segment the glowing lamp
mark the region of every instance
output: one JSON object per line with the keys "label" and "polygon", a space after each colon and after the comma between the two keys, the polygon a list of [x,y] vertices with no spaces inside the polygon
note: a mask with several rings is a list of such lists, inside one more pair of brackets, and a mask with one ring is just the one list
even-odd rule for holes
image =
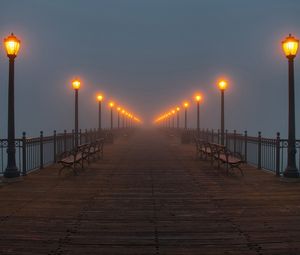
{"label": "glowing lamp", "polygon": [[184,102],[183,106],[186,108],[190,105],[189,104],[188,102]]}
{"label": "glowing lamp", "polygon": [[172,114],[175,114],[175,110],[172,110]]}
{"label": "glowing lamp", "polygon": [[227,86],[227,82],[225,80],[221,80],[218,84],[219,89],[222,91],[226,90]]}
{"label": "glowing lamp", "polygon": [[202,97],[201,95],[196,95],[195,98],[196,101],[199,102],[201,101]]}
{"label": "glowing lamp", "polygon": [[114,106],[114,102],[110,102],[109,105],[112,109]]}
{"label": "glowing lamp", "polygon": [[20,47],[20,41],[12,32],[11,35],[10,35],[4,39],[4,43],[6,52],[8,57],[16,57],[19,51]]}
{"label": "glowing lamp", "polygon": [[178,106],[176,109],[177,112],[181,110],[180,109]]}
{"label": "glowing lamp", "polygon": [[282,46],[284,53],[285,54],[287,58],[292,58],[296,57],[297,52],[299,43],[299,40],[294,37],[290,34],[289,35],[289,36],[284,39],[286,40],[282,41]]}
{"label": "glowing lamp", "polygon": [[80,85],[81,85],[80,81],[76,79],[77,80],[73,80],[72,83],[72,85],[74,90],[79,90],[80,89]]}
{"label": "glowing lamp", "polygon": [[119,107],[118,106],[117,111],[120,111],[122,109]]}
{"label": "glowing lamp", "polygon": [[103,99],[103,96],[101,95],[97,95],[97,99],[100,103]]}

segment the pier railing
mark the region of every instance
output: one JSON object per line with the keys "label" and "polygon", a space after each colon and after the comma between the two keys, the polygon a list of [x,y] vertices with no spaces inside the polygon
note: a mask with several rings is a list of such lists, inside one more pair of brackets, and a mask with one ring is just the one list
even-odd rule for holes
{"label": "pier railing", "polygon": [[[75,136],[74,132],[69,132],[65,131],[58,134],[55,130],[51,136],[44,136],[43,131],[40,132],[40,136],[31,138],[26,136],[24,132],[22,138],[15,139],[16,151],[16,164],[22,175],[26,175],[30,171],[44,168],[44,166],[57,162],[59,155],[65,152],[72,150],[75,146]],[[107,142],[112,142],[117,132],[114,130],[104,130],[99,131],[95,129],[80,131],[78,135],[78,144],[82,144],[94,141],[99,138],[105,138]],[[0,139],[0,175],[4,174],[7,162],[7,155],[6,151],[7,147],[7,139]]]}
{"label": "pier railing", "polygon": [[[280,138],[280,133],[277,133],[274,138],[263,137],[261,132],[258,132],[257,136],[248,136],[247,131],[240,133],[234,131],[229,133],[226,129],[225,136],[225,145],[232,151],[242,154],[247,163],[255,166],[259,169],[265,169],[273,172],[278,176],[282,174],[287,164],[287,158],[288,140]],[[221,135],[219,130],[200,129],[199,135],[196,129],[191,129],[183,130],[185,129],[175,130],[182,138],[183,143],[193,142],[193,137],[198,137],[201,139],[215,143],[220,143],[221,139]],[[296,156],[298,169],[300,166],[300,140],[296,140],[296,145],[297,152]]]}

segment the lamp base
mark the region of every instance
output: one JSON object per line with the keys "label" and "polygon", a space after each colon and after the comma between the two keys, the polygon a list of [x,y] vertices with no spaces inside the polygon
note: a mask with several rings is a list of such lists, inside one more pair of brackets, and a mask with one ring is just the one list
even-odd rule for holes
{"label": "lamp base", "polygon": [[284,177],[289,178],[299,178],[299,172],[297,168],[295,167],[293,167],[287,166],[283,174]]}
{"label": "lamp base", "polygon": [[20,173],[18,169],[19,168],[14,167],[12,168],[6,168],[5,172],[4,173],[4,177],[7,178],[13,178],[20,177]]}

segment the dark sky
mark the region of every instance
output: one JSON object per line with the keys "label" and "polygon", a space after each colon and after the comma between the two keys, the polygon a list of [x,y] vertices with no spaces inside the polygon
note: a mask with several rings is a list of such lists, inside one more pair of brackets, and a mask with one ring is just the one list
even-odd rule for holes
{"label": "dark sky", "polygon": [[[300,1],[295,0],[117,0],[1,0],[0,19],[0,37],[4,38],[12,31],[22,40],[21,52],[16,60],[16,125],[18,135],[24,130],[34,137],[40,129],[45,131],[69,129],[73,128],[73,94],[70,83],[73,76],[80,76],[82,80],[82,89],[80,93],[80,124],[82,128],[97,127],[97,106],[95,100],[95,92],[101,91],[139,114],[148,124],[156,114],[179,104],[185,99],[190,99],[196,90],[202,92],[205,98],[201,110],[201,126],[207,128],[219,128],[219,92],[215,85],[219,75],[225,75],[230,82],[226,97],[226,128],[241,131],[247,129],[253,134],[260,130],[265,134],[274,135],[277,130],[286,135],[287,123],[287,62],[281,50],[281,40],[291,32],[300,38]],[[0,137],[6,136],[8,59],[2,49],[0,56]],[[297,106],[296,113],[298,135],[300,130],[300,114],[299,110],[300,80],[299,61],[297,57],[295,61]],[[192,104],[189,117],[194,119],[195,108]],[[191,127],[195,123],[190,121]]]}

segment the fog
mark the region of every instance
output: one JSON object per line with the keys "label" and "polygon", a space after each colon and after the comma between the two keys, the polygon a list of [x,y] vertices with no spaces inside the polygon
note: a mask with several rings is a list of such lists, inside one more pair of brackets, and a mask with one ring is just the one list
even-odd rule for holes
{"label": "fog", "polygon": [[[94,97],[98,91],[103,92],[107,100],[113,99],[142,118],[145,126],[151,126],[154,118],[159,114],[181,104],[185,100],[190,100],[189,117],[189,127],[194,127],[196,110],[192,98],[195,92],[200,92],[205,96],[201,108],[201,128],[219,128],[220,110],[220,94],[215,84],[220,76],[228,77],[229,85],[225,98],[226,110],[226,129],[242,131],[248,130],[251,135],[261,131],[267,136],[274,136],[278,130],[285,136],[287,132],[288,89],[287,78],[287,62],[281,49],[281,41],[290,33],[300,38],[300,2],[295,0],[266,0],[262,1],[222,0],[88,0],[1,0],[0,19],[0,39],[13,32],[22,40],[21,49],[15,63],[16,132],[19,137],[24,130],[31,136],[37,136],[40,130],[50,133],[54,130],[72,129],[74,120],[74,92],[71,87],[72,77],[80,77],[82,82],[80,93],[80,125],[81,129],[97,127],[97,103]],[[2,46],[0,57],[0,137],[6,137],[7,111],[8,60]],[[295,61],[296,109],[296,127],[298,138],[300,134],[299,98],[300,92],[300,65],[297,57]],[[105,126],[109,125],[109,110],[105,106],[103,110]]]}

